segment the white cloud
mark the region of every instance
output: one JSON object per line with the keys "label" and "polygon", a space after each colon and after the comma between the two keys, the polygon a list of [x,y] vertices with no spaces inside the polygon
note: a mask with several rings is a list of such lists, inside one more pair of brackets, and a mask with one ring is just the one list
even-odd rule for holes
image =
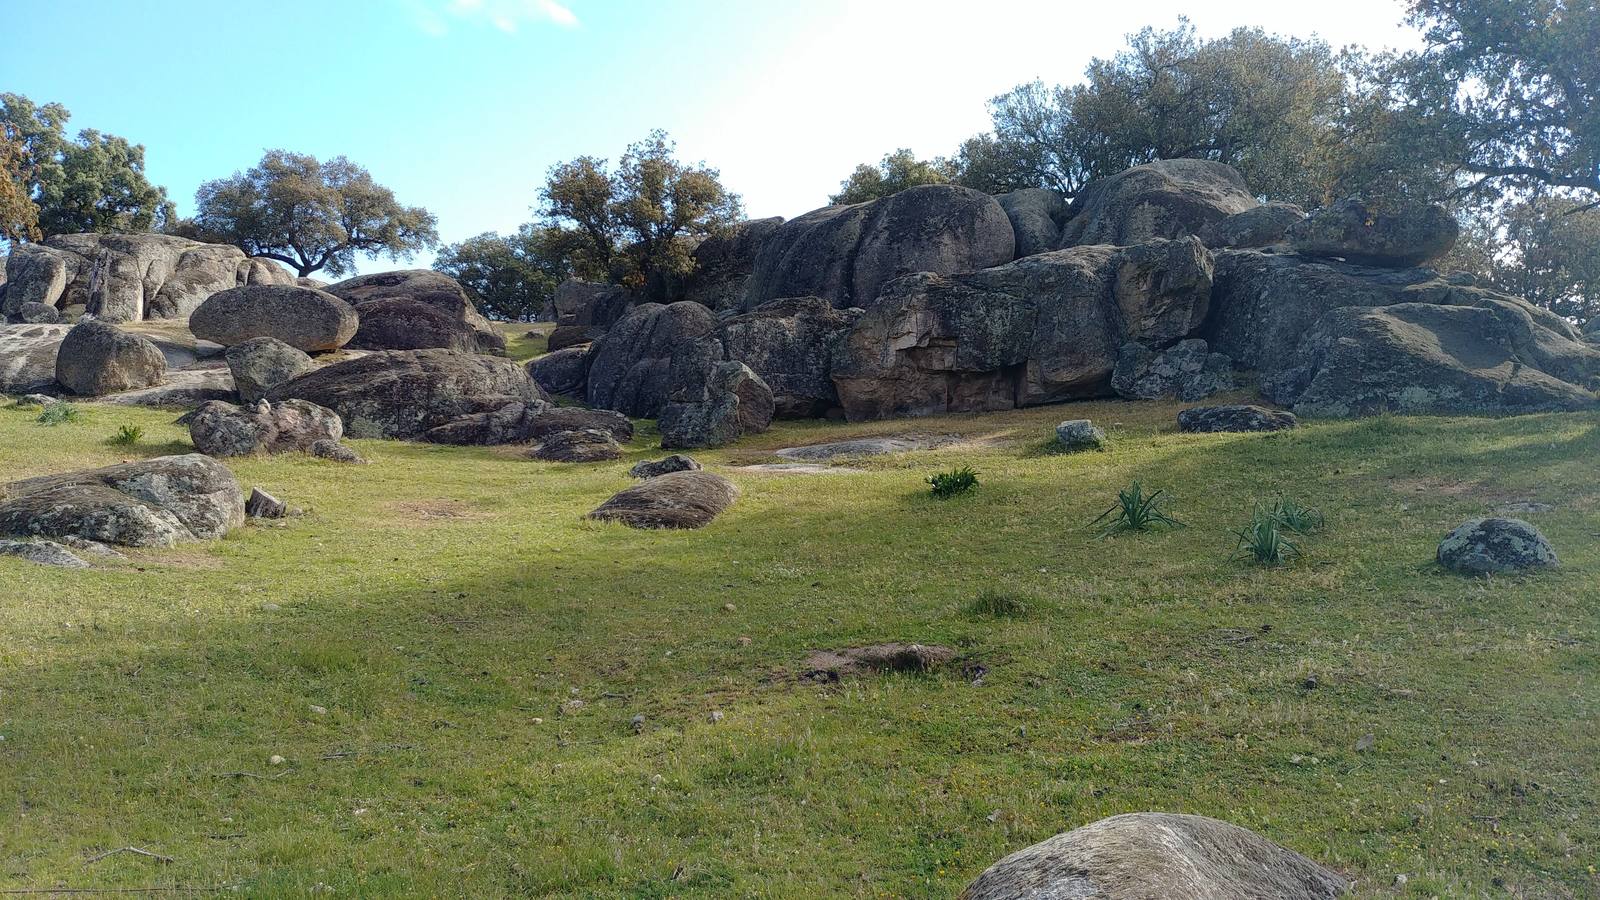
{"label": "white cloud", "polygon": [[421,30],[432,36],[442,36],[448,32],[451,21],[478,26],[487,25],[507,34],[514,34],[525,24],[551,24],[564,28],[576,28],[581,24],[576,14],[567,6],[557,0],[442,0],[428,0],[413,4],[416,22]]}

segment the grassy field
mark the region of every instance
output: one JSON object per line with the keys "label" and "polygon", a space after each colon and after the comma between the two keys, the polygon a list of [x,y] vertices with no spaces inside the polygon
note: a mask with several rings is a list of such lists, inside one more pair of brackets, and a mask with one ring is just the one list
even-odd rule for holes
{"label": "grassy field", "polygon": [[[701,532],[641,532],[581,519],[653,452],[647,427],[623,461],[580,466],[529,461],[518,451],[355,441],[372,465],[352,468],[301,456],[231,462],[239,477],[305,508],[303,517],[80,574],[0,560],[0,889],[190,887],[245,896],[948,897],[1001,854],[1110,814],[1144,809],[1207,813],[1257,830],[1357,878],[1359,895],[1585,897],[1600,895],[1600,665],[1600,416],[1567,414],[1502,419],[1392,418],[1316,423],[1282,435],[1178,435],[1171,403],[1091,403],[994,415],[855,425],[787,422],[734,448],[695,455],[742,487],[740,502]],[[81,422],[45,428],[30,410],[0,406],[0,468],[8,479],[189,449],[170,412],[85,405]],[[1432,565],[1436,541],[1464,518],[1528,500],[1551,508],[1525,514],[1554,541],[1565,567],[1536,577],[1469,581]],[[778,477],[734,470],[788,444],[909,430],[963,433],[959,446],[865,462],[859,474]],[[987,677],[894,675],[821,686],[798,679],[807,651],[894,640],[951,644]],[[1283,493],[1322,508],[1329,523],[1293,565],[1264,569],[1228,559],[1252,505]],[[1086,526],[1131,479],[1170,491],[1183,529],[1098,540]],[[1055,421],[1082,415],[1108,427],[1108,452],[1052,456],[1045,447]],[[926,497],[925,476],[961,464],[979,470],[977,492],[941,503]],[[986,590],[1023,598],[1026,614],[996,619],[968,608]],[[145,428],[136,448],[105,443],[123,422]],[[128,845],[172,858],[169,864],[131,853],[98,855]]]}

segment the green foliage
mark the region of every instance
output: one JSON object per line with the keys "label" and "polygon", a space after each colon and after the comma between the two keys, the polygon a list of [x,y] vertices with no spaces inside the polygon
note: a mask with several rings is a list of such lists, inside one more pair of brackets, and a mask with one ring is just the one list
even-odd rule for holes
{"label": "green foliage", "polygon": [[1018,594],[989,589],[982,591],[967,605],[966,610],[969,615],[979,617],[1002,618],[1023,618],[1029,615],[1031,605],[1028,599]]}
{"label": "green foliage", "polygon": [[139,443],[145,434],[142,426],[131,424],[122,424],[118,430],[108,441],[113,446],[129,446]]}
{"label": "green foliage", "polygon": [[531,321],[550,303],[559,284],[571,274],[570,266],[560,251],[560,234],[552,229],[529,224],[522,226],[516,234],[503,236],[489,232],[445,247],[437,255],[433,268],[454,278],[467,290],[480,312],[496,320]]}
{"label": "green foliage", "polygon": [[659,130],[628,147],[613,171],[604,159],[585,156],[553,167],[541,192],[540,216],[552,233],[548,238],[550,250],[580,278],[621,284],[636,290],[661,289],[669,282],[692,273],[694,239],[722,231],[740,220],[740,199],[721,185],[718,171],[701,163],[687,164],[675,159],[675,145]]}
{"label": "green foliage", "polygon": [[[76,232],[142,232],[160,226],[175,216],[164,189],[150,184],[145,175],[144,148],[117,136],[86,128],[70,141],[64,129],[71,114],[58,102],[38,106],[22,94],[4,93],[0,95],[0,180],[6,185],[0,192],[0,238],[22,239]],[[18,197],[19,192],[32,206],[31,211]]]}
{"label": "green foliage", "polygon": [[911,150],[902,148],[884,156],[878,165],[860,164],[841,185],[840,192],[830,197],[829,202],[836,205],[861,203],[887,196],[916,185],[949,183],[956,173],[956,165],[947,159],[918,160]]}
{"label": "green foliage", "polygon": [[969,466],[959,468],[929,476],[926,481],[930,486],[930,495],[936,499],[948,499],[966,493],[978,486],[978,473]]}
{"label": "green foliage", "polygon": [[1325,518],[1321,512],[1292,498],[1280,497],[1268,508],[1262,512],[1284,529],[1299,534],[1307,534],[1321,529],[1325,523]]}
{"label": "green foliage", "polygon": [[65,402],[59,402],[44,407],[38,417],[37,422],[44,425],[54,426],[66,423],[74,423],[80,421],[82,415],[76,408]]}
{"label": "green foliage", "polygon": [[1299,547],[1283,535],[1285,528],[1274,510],[1264,510],[1258,508],[1248,525],[1236,532],[1238,538],[1234,558],[1253,561],[1263,565],[1279,565],[1299,555]]}
{"label": "green foliage", "polygon": [[301,277],[323,270],[335,277],[353,270],[357,254],[400,260],[437,244],[436,218],[424,208],[400,205],[391,190],[375,182],[367,170],[340,155],[323,163],[310,155],[269,149],[257,166],[228,178],[204,182],[196,193],[197,212],[190,237],[237,245],[248,254],[272,259],[294,268]]}
{"label": "green foliage", "polygon": [[1129,487],[1119,491],[1116,503],[1090,523],[1090,527],[1100,526],[1099,534],[1103,538],[1119,532],[1145,532],[1157,527],[1184,527],[1182,523],[1168,515],[1165,510],[1170,498],[1161,490],[1145,495],[1141,482],[1136,480]]}

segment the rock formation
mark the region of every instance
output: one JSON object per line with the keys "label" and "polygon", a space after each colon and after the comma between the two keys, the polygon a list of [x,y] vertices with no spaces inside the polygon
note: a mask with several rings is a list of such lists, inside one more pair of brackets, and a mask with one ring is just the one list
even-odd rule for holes
{"label": "rock formation", "polygon": [[356,277],[326,287],[326,292],[351,304],[359,315],[360,325],[349,346],[368,350],[408,350],[440,348],[466,352],[497,353],[505,351],[504,337],[476,309],[459,283],[444,274],[428,270],[403,270]]}

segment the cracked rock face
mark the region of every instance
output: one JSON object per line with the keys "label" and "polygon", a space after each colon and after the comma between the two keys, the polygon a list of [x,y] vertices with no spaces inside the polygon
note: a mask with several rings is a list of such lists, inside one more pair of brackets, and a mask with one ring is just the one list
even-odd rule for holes
{"label": "cracked rock face", "polygon": [[1548,540],[1531,524],[1516,518],[1490,517],[1469,520],[1450,533],[1440,544],[1437,551],[1437,562],[1450,570],[1469,575],[1510,574],[1557,567],[1560,561]]}
{"label": "cracked rock face", "polygon": [[55,538],[73,537],[114,545],[170,547],[182,541],[217,538],[244,522],[244,499],[239,483],[225,466],[202,454],[161,457],[97,469],[26,479],[0,487],[0,533]]}

